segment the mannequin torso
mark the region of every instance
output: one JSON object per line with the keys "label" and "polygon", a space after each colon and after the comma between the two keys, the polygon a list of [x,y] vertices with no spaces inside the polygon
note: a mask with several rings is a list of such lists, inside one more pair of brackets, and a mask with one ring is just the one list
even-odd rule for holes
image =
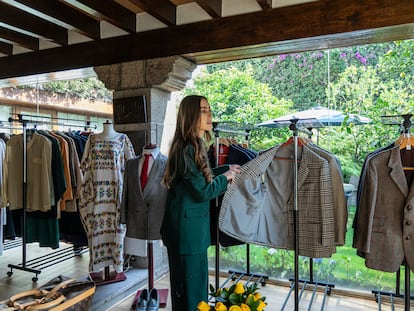
{"label": "mannequin torso", "polygon": [[115,139],[117,138],[122,134],[114,130],[113,124],[107,121],[108,122],[103,123],[103,131],[100,133],[96,134],[97,136],[98,137],[104,139]]}

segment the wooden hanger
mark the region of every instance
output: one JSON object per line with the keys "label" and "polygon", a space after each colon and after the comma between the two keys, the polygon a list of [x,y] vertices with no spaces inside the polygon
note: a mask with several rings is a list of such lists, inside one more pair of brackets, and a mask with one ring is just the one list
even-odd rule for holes
{"label": "wooden hanger", "polygon": [[[305,145],[309,142],[308,141],[307,139],[302,137],[298,137],[298,146],[301,147],[304,145]],[[294,143],[294,138],[292,137],[290,137],[287,141],[282,144],[282,146],[284,146],[289,145]]]}
{"label": "wooden hanger", "polygon": [[219,143],[220,145],[224,145],[228,147],[229,147],[231,143],[229,139],[222,137],[219,138]]}
{"label": "wooden hanger", "polygon": [[[308,140],[307,139],[302,137],[298,137],[298,147],[301,147],[307,144],[308,142]],[[282,147],[285,146],[293,144],[294,140],[293,136],[292,138],[291,136],[287,141],[282,144]],[[274,159],[281,160],[294,161],[294,159],[290,158],[286,158],[274,156]],[[298,164],[300,162],[299,158],[298,160]]]}
{"label": "wooden hanger", "polygon": [[[399,145],[399,149],[402,150],[404,150],[411,151],[414,146],[414,137],[409,134],[411,133],[402,133],[395,142],[395,145]],[[406,166],[404,166],[402,167],[404,171],[414,171],[414,167]]]}
{"label": "wooden hanger", "polygon": [[400,150],[404,149],[408,150],[412,150],[412,149],[414,146],[414,137],[409,134],[405,133],[402,133],[399,138],[395,141],[395,145],[399,145]]}

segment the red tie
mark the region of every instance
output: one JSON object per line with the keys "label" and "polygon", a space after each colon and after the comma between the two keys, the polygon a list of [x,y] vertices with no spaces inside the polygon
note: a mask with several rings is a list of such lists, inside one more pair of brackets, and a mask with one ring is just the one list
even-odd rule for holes
{"label": "red tie", "polygon": [[149,161],[151,154],[144,154],[145,158],[142,169],[140,179],[142,190],[143,190],[147,182],[148,178],[148,173]]}

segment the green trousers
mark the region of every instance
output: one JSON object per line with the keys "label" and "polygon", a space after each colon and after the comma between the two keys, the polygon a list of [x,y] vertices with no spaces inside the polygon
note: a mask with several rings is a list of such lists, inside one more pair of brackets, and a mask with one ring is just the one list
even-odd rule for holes
{"label": "green trousers", "polygon": [[168,253],[170,274],[170,285],[172,305],[172,311],[196,311],[198,303],[203,300],[207,302],[208,294],[208,269],[207,252],[191,255],[179,255],[176,250],[168,249]]}

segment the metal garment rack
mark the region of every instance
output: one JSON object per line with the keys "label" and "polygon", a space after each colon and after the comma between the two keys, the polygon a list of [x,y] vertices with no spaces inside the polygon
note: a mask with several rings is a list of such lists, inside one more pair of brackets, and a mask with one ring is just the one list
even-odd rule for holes
{"label": "metal garment rack", "polygon": [[[26,221],[27,191],[27,125],[31,124],[35,126],[40,124],[57,125],[77,127],[82,126],[85,130],[91,127],[89,121],[84,125],[77,125],[73,124],[69,125],[65,123],[59,123],[52,121],[45,121],[39,120],[39,121],[24,119],[25,115],[21,114],[17,114],[17,119],[9,118],[7,122],[17,122],[22,125],[21,129],[23,133],[23,206],[22,229],[22,263],[17,265],[11,264],[7,266],[11,269],[6,273],[9,277],[13,275],[13,269],[22,270],[36,274],[32,279],[33,282],[37,282],[38,276],[41,272],[41,269],[43,269],[71,258],[80,255],[84,251],[75,250],[73,246],[65,248],[29,261],[27,260],[26,237]],[[29,116],[32,117],[44,118],[44,116]],[[65,120],[77,121],[79,120],[67,119],[60,119]],[[56,117],[54,120],[58,120]]]}
{"label": "metal garment rack", "polygon": [[[309,309],[310,309],[319,286],[324,286],[324,295],[321,307],[321,310],[324,310],[327,295],[330,295],[331,289],[335,286],[332,284],[313,281],[313,258],[310,258],[310,280],[303,280],[299,278],[299,237],[298,233],[299,221],[298,196],[298,143],[298,132],[300,131],[306,133],[309,138],[310,133],[310,129],[303,129],[298,127],[299,118],[290,120],[289,129],[292,131],[294,148],[293,183],[294,208],[293,212],[294,220],[294,278],[290,279],[291,283],[291,286],[287,296],[280,310],[284,310],[293,291],[294,293],[294,310],[299,311],[299,302],[305,289],[310,285],[313,285],[313,293],[309,305]],[[302,289],[299,288],[299,283],[303,283]]]}
{"label": "metal garment rack", "polygon": [[[213,132],[215,133],[216,143],[216,157],[215,162],[217,167],[219,160],[219,153],[220,133],[225,133],[237,135],[243,135],[247,143],[248,141],[250,132],[252,128],[238,125],[236,130],[236,123],[226,122],[213,122]],[[239,275],[239,280],[245,276],[254,277],[264,285],[268,279],[268,276],[257,274],[250,274],[250,245],[246,243],[246,263],[247,267],[246,272],[241,272],[229,270],[230,275],[231,274],[227,280],[233,279],[234,281],[236,275]],[[219,257],[220,248],[219,239],[220,233],[218,223],[216,229],[216,239],[215,250],[216,254],[215,259],[215,287],[217,290],[220,286],[219,284],[220,266],[220,255]],[[216,210],[219,214],[219,200],[217,197],[215,200],[217,209]],[[219,215],[217,213],[217,220]]]}

